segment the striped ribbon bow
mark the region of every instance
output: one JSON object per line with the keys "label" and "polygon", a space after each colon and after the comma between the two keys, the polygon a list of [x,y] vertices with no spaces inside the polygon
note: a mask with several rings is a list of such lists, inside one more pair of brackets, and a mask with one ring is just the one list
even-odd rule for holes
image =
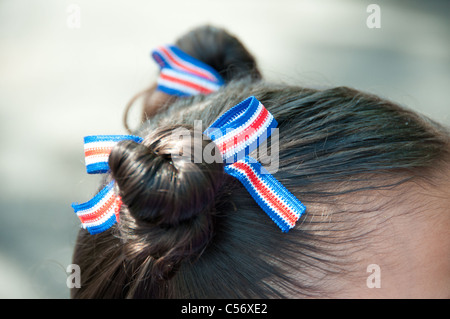
{"label": "striped ribbon bow", "polygon": [[151,54],[153,58],[160,66],[160,74],[157,80],[157,89],[170,95],[183,96],[189,96],[201,94],[209,94],[218,90],[224,83],[224,81],[217,71],[208,65],[185,53],[177,47],[172,45],[161,46],[153,50]]}
{"label": "striped ribbon bow", "polygon": [[[216,144],[220,151],[225,165],[225,172],[239,180],[258,204],[279,227],[284,232],[289,231],[307,208],[277,180],[255,159],[248,155],[261,143],[268,138],[278,124],[271,114],[255,97],[251,96],[226,112],[215,121],[204,133]],[[112,226],[119,218],[118,213],[121,203],[120,197],[115,194],[113,180],[92,199],[84,204],[71,204],[82,223],[82,226],[92,234],[100,233]],[[89,136],[84,138],[86,164],[87,172],[91,174],[109,172],[108,160],[112,147],[120,141],[125,140],[133,140],[138,143],[142,142],[142,138],[131,135],[102,135],[98,136]]]}
{"label": "striped ribbon bow", "polygon": [[255,159],[248,155],[270,136],[278,124],[270,112],[253,95],[226,112],[215,121],[204,133],[218,146],[225,164],[225,172],[239,180],[258,204],[279,227],[284,232],[289,231],[307,208],[277,180]]}
{"label": "striped ribbon bow", "polygon": [[[119,213],[122,202],[120,196],[116,195],[114,188],[115,181],[113,180],[106,185],[100,192],[87,202],[82,204],[74,203],[72,205],[74,211],[80,219],[82,227],[88,230],[92,234],[100,233],[108,229],[119,220]],[[117,143],[123,140],[132,140],[140,144],[144,140],[140,137],[131,135],[96,135],[94,136],[86,136],[84,139],[84,149],[86,169],[88,174],[96,174],[107,173],[109,169],[108,159],[112,149]]]}

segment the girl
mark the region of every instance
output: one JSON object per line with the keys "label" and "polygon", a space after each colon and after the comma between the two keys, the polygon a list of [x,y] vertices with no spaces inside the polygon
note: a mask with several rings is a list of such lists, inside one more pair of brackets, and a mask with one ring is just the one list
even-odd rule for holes
{"label": "girl", "polygon": [[[181,49],[212,66],[224,77],[225,83],[217,92],[186,97],[156,96],[154,87],[146,91],[144,115],[147,120],[134,132],[142,141],[124,140],[113,147],[108,160],[109,170],[105,183],[115,180],[114,191],[120,200],[117,223],[94,236],[82,228],[79,234],[72,261],[81,268],[81,288],[72,288],[72,298],[419,298],[450,298],[450,213],[450,134],[446,128],[390,101],[345,87],[339,87],[320,90],[288,85],[273,84],[262,80],[254,60],[234,58],[236,50],[226,39],[232,39],[223,31],[205,28],[183,37],[177,43]],[[193,152],[185,152],[196,143],[205,150],[213,139],[194,132],[194,121],[201,120],[205,129],[225,112],[253,95],[276,119],[279,137],[267,144],[269,152],[278,150],[278,169],[272,176],[306,206],[306,210],[287,233],[281,231],[237,178],[227,173],[226,162],[195,161]],[[181,142],[173,139],[172,132],[181,128],[190,132],[190,138]],[[256,151],[252,154],[260,163],[264,160]],[[184,155],[176,162],[172,154]]]}

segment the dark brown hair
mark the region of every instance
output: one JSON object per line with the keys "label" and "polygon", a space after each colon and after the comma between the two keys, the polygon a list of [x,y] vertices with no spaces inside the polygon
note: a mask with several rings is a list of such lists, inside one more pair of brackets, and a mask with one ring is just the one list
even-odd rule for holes
{"label": "dark brown hair", "polygon": [[[373,244],[379,233],[383,231],[380,215],[395,214],[388,210],[415,196],[398,190],[408,182],[431,184],[449,158],[449,132],[440,125],[382,98],[345,87],[319,90],[243,79],[232,81],[216,94],[180,99],[142,125],[136,133],[145,138],[143,145],[122,141],[113,151],[110,158],[111,175],[117,182],[117,192],[122,196],[124,204],[120,213],[120,222],[104,233],[93,236],[81,229],[72,261],[81,267],[81,288],[71,289],[73,298],[260,298],[326,296],[334,292],[333,280],[351,275],[356,254]],[[201,120],[206,128],[223,112],[251,95],[259,99],[274,116],[279,124],[279,145],[269,145],[269,150],[279,147],[279,170],[273,175],[307,206],[307,211],[289,233],[282,233],[263,212],[241,184],[223,172],[222,164],[191,163],[188,159],[179,166],[175,165],[171,154],[176,154],[180,146],[168,137],[178,126],[192,130],[193,120]],[[376,194],[380,190],[386,190],[393,196],[385,197]],[[367,202],[367,194],[376,198]]]}

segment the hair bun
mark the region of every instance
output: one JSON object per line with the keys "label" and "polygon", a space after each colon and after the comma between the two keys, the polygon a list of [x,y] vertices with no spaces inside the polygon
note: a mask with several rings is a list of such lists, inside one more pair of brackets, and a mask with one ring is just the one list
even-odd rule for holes
{"label": "hair bun", "polygon": [[[184,134],[182,140],[173,138],[179,136],[173,133],[178,129],[191,132],[189,128],[179,126],[161,129],[149,136],[140,144],[130,141],[124,141],[118,144],[111,153],[109,162],[113,177],[116,181],[119,187],[122,200],[135,218],[151,223],[166,226],[176,226],[180,223],[187,220],[208,209],[214,201],[215,196],[223,178],[223,163],[219,162],[207,163],[193,158],[197,154],[195,148],[199,141],[194,141],[191,133],[187,139]],[[202,138],[202,148],[212,142]]]}
{"label": "hair bun", "polygon": [[[224,178],[224,164],[220,161],[206,162],[195,157],[197,145],[202,145],[201,150],[212,142],[202,137],[202,142],[194,140],[192,128],[179,126],[163,128],[146,137],[141,144],[130,141],[122,141],[113,148],[109,161],[112,176],[118,185],[123,204],[120,219],[120,228],[127,233],[127,240],[131,246],[128,251],[130,258],[144,252],[154,258],[153,266],[156,277],[164,279],[170,277],[181,261],[188,257],[197,255],[203,251],[213,234],[213,218],[215,198]],[[175,133],[178,128],[185,133],[181,141]]]}
{"label": "hair bun", "polygon": [[175,43],[179,48],[188,54],[202,61],[212,67],[221,74],[226,82],[236,79],[249,76],[253,79],[261,79],[262,77],[255,58],[247,49],[239,39],[224,29],[208,25],[204,25],[193,29],[179,38]]}

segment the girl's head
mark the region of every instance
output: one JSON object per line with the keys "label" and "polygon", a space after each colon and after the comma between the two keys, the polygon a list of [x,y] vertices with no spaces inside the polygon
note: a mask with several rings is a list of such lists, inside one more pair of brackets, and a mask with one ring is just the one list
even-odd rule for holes
{"label": "girl's head", "polygon": [[[138,133],[145,139],[143,143],[123,142],[113,149],[110,158],[111,175],[116,181],[124,204],[120,213],[120,222],[108,231],[94,236],[81,231],[73,260],[82,268],[82,287],[72,291],[74,297],[240,298],[245,297],[358,297],[362,296],[407,297],[427,296],[448,297],[450,261],[448,257],[449,239],[449,134],[444,128],[388,101],[344,87],[318,90],[245,80],[232,82],[215,94],[178,100],[164,112],[144,123]],[[193,163],[187,156],[182,162],[173,161],[170,155],[183,148],[169,137],[176,127],[191,129],[194,120],[201,120],[206,127],[225,111],[250,95],[256,96],[274,116],[279,124],[279,143],[269,143],[268,152],[278,152],[278,171],[272,174],[306,205],[307,211],[289,233],[282,233],[262,211],[240,183],[224,173],[222,164]],[[377,264],[381,272],[381,289],[371,289],[367,287],[368,266]],[[202,136],[200,143],[209,144]]]}
{"label": "girl's head", "polygon": [[[444,127],[390,101],[345,87],[320,90],[265,82],[257,76],[235,76],[217,93],[166,101],[163,109],[142,125],[136,133],[145,139],[142,144],[124,140],[113,148],[109,159],[110,175],[116,182],[116,191],[123,200],[119,222],[105,232],[95,235],[80,230],[73,261],[81,267],[81,288],[71,289],[74,298],[200,298],[405,297],[450,297],[450,239],[448,230],[450,223],[450,134]],[[253,94],[270,111],[278,122],[278,138],[267,141],[267,155],[256,152],[252,155],[264,165],[275,167],[272,175],[305,204],[307,209],[293,229],[285,234],[268,218],[240,182],[224,172],[224,163],[194,160],[192,147],[199,144],[204,150],[212,142],[194,130],[194,121],[201,121],[203,130],[227,110]],[[191,139],[173,140],[173,132],[181,128],[191,132]],[[195,55],[195,45],[189,53]]]}

